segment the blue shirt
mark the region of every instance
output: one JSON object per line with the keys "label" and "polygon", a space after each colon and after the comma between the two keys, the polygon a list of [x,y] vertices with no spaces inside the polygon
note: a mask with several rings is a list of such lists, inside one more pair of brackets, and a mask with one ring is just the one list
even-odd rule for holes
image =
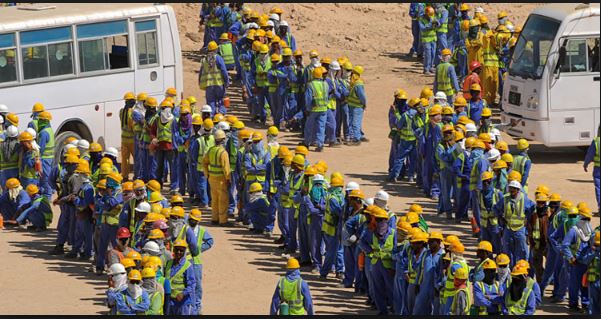
{"label": "blue shirt", "polygon": [[[218,55],[215,55],[215,59],[217,67],[220,71],[224,84],[225,87],[229,87],[230,81],[226,66],[224,61],[222,57]],[[202,77],[203,69],[203,63],[201,63],[201,67],[199,69],[199,74],[198,78],[200,79]]]}
{"label": "blue shirt", "polygon": [[[314,313],[312,299],[309,288],[307,282],[301,279],[300,274],[300,270],[297,269],[293,270],[287,270],[285,277],[288,281],[302,280],[301,285],[301,294],[303,297],[303,305],[307,315],[313,315]],[[277,283],[272,299],[270,310],[270,315],[277,315],[279,312],[279,308],[281,300],[280,295],[279,282]]]}

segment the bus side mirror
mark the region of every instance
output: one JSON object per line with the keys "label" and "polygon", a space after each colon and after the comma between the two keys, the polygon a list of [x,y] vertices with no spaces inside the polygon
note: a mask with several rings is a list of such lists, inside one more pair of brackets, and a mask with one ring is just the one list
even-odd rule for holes
{"label": "bus side mirror", "polygon": [[563,43],[563,44],[559,49],[559,55],[558,60],[555,71],[555,72],[558,78],[560,71],[560,70],[563,65],[565,65],[567,53],[566,47],[567,41],[566,39]]}

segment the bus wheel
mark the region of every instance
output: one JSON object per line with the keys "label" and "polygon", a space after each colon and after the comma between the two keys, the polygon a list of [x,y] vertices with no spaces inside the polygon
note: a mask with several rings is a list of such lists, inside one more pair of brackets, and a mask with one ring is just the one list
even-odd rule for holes
{"label": "bus wheel", "polygon": [[55,163],[60,163],[64,153],[64,148],[65,142],[68,138],[73,137],[77,139],[81,139],[80,135],[75,132],[71,131],[65,131],[56,136],[55,141]]}

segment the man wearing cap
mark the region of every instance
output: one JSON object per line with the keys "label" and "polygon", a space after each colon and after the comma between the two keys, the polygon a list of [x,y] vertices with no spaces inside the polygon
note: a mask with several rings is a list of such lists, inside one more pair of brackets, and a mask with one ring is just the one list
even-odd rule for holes
{"label": "man wearing cap", "polygon": [[543,265],[545,253],[548,249],[547,244],[548,240],[547,237],[549,225],[549,210],[548,201],[549,199],[547,195],[539,192],[535,197],[536,203],[535,213],[530,216],[527,223],[528,242],[531,250],[530,257],[530,262],[535,271],[537,283],[541,284],[542,282],[544,270]]}
{"label": "man wearing cap", "polygon": [[173,253],[174,259],[166,262],[165,269],[165,277],[170,280],[171,286],[171,292],[169,298],[170,315],[190,315],[197,314],[195,294],[196,284],[196,277],[194,272],[193,263],[190,259],[186,257],[187,253],[188,245],[185,240],[180,239],[173,242]]}
{"label": "man wearing cap", "polygon": [[[429,315],[431,311],[429,303],[425,302],[429,296],[434,295],[430,291],[434,285],[423,282],[426,269],[433,271],[431,262],[432,260],[428,258],[429,252],[427,248],[428,234],[420,231],[415,233],[410,240],[411,247],[406,252],[407,262],[403,271],[408,284],[405,297],[406,303],[406,312],[413,315]],[[420,303],[417,302],[419,298]]]}
{"label": "man wearing cap", "polygon": [[226,110],[223,104],[223,99],[226,88],[230,85],[230,80],[224,60],[217,52],[219,47],[216,42],[212,41],[207,44],[207,55],[201,62],[199,73],[198,82],[201,90],[205,91],[206,99],[206,103],[212,107],[213,115],[218,111],[222,114],[226,114]]}
{"label": "man wearing cap", "polygon": [[223,226],[227,225],[228,221],[229,194],[228,190],[231,182],[230,175],[231,171],[228,152],[224,148],[226,137],[224,130],[217,129],[214,134],[215,145],[211,147],[203,159],[204,174],[208,177],[211,191],[211,209],[212,213],[211,222]]}
{"label": "man wearing cap", "polygon": [[434,82],[434,91],[437,92],[441,91],[445,93],[447,97],[447,101],[451,106],[455,98],[455,94],[461,90],[459,84],[454,66],[449,62],[451,58],[452,53],[450,49],[444,48],[441,52],[442,56],[441,61],[436,67],[436,72]]}
{"label": "man wearing cap", "polygon": [[504,301],[502,305],[502,311],[504,315],[533,315],[536,310],[536,297],[533,289],[535,282],[532,278],[529,277],[527,268],[521,265],[515,265],[511,273],[511,280],[509,285],[506,289],[504,295]]}
{"label": "man wearing cap", "polygon": [[270,315],[314,315],[313,304],[311,294],[307,282],[302,279],[300,275],[300,264],[296,258],[289,258],[286,267],[286,275],[279,280],[273,295],[270,310]]}
{"label": "man wearing cap", "polygon": [[528,250],[526,234],[526,221],[534,211],[535,205],[522,190],[521,184],[517,181],[511,181],[508,186],[509,191],[493,208],[494,213],[499,218],[500,224],[504,227],[502,249],[501,251],[509,256],[512,264],[521,259],[528,260]]}
{"label": "man wearing cap", "polygon": [[326,247],[325,252],[325,256],[321,270],[320,277],[325,278],[336,263],[336,269],[335,269],[337,278],[342,278],[344,268],[341,267],[337,261],[337,253],[340,247],[340,238],[341,224],[343,221],[343,209],[345,205],[343,192],[342,188],[344,184],[343,178],[333,177],[325,199],[325,209],[322,227]]}

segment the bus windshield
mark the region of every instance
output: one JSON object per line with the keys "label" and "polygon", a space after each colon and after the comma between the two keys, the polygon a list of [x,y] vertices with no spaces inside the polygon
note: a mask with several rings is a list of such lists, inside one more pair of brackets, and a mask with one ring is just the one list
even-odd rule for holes
{"label": "bus windshield", "polygon": [[519,37],[515,47],[509,69],[509,74],[526,78],[541,79],[550,49],[558,29],[560,25],[559,21],[546,17],[538,15],[531,15],[528,19]]}

